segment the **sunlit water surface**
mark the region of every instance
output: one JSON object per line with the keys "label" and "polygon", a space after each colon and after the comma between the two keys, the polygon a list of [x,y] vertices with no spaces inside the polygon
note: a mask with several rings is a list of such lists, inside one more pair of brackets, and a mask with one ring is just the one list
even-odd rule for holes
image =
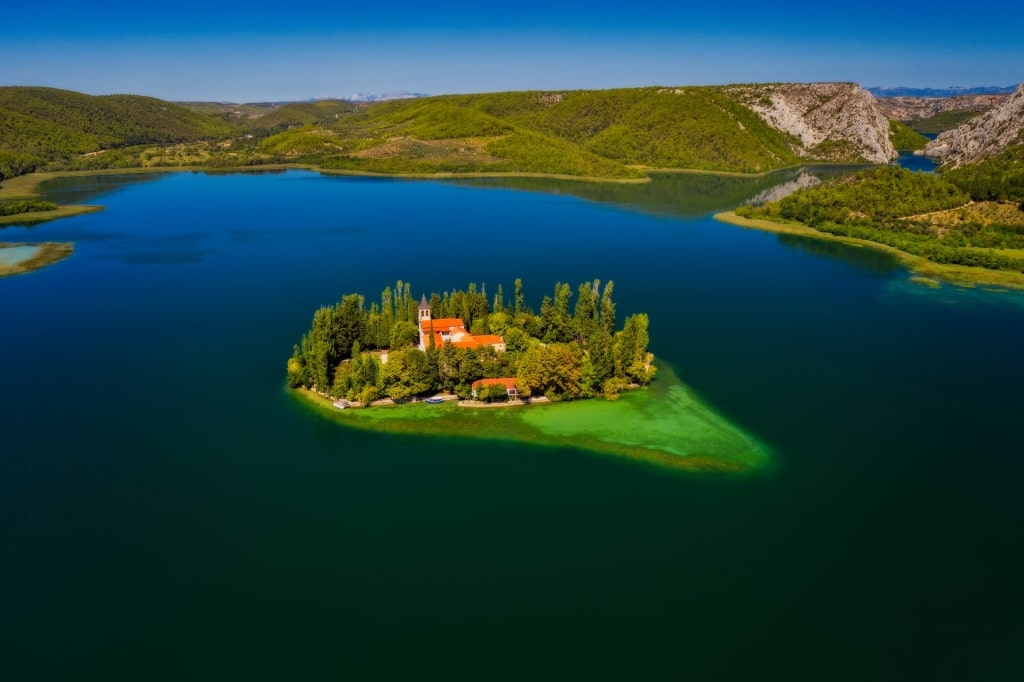
{"label": "sunlit water surface", "polygon": [[[5,362],[0,404],[0,631],[5,679],[682,679],[947,680],[1019,678],[1023,649],[1021,389],[1024,384],[1024,310],[1020,294],[918,286],[897,262],[872,250],[743,230],[710,219],[799,174],[750,179],[671,175],[642,186],[519,181],[438,182],[332,178],[298,171],[263,175],[178,174],[65,180],[48,186],[48,199],[103,203],[106,211],[38,226],[1,230],[5,242],[74,241],[74,256],[38,272],[0,280],[0,351]],[[748,475],[682,473],[623,458],[562,446],[346,430],[289,397],[283,386],[284,363],[317,308],[355,290],[373,298],[398,279],[412,282],[415,295],[478,283],[508,291],[519,276],[534,307],[557,281],[614,280],[619,313],[649,312],[652,352],[676,371],[701,401],[772,449],[773,466]]]}

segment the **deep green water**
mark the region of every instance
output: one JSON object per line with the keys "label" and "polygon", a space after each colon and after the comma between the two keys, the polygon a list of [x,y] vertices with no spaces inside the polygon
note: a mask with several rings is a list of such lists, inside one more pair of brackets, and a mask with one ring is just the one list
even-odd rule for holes
{"label": "deep green water", "polygon": [[[917,286],[891,258],[873,251],[737,229],[709,217],[765,190],[765,180],[666,176],[635,190],[556,183],[545,187],[334,178],[293,172],[263,175],[180,174],[61,181],[47,198],[77,202],[94,195],[108,210],[39,226],[0,230],[4,242],[75,241],[75,255],[39,272],[0,280],[0,416],[0,677],[6,680],[93,679],[624,679],[1003,680],[1024,674],[1024,472],[1021,421],[1024,380],[1024,297],[1018,294]],[[400,278],[427,292],[482,282],[508,290],[519,276],[534,306],[556,281],[615,280],[618,310],[650,313],[652,348],[710,406],[772,449],[773,467],[753,475],[687,474],[573,449],[385,434],[342,429],[291,398],[283,388],[284,362],[317,307],[353,290],[373,295]]]}

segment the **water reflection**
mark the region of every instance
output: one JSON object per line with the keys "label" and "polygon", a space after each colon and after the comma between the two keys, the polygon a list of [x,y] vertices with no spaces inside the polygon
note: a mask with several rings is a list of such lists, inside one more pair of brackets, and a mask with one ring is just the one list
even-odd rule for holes
{"label": "water reflection", "polygon": [[904,267],[894,256],[872,248],[860,247],[840,242],[786,234],[777,234],[779,244],[789,249],[805,254],[839,263],[877,274],[887,275]]}
{"label": "water reflection", "polygon": [[127,173],[123,174],[95,175],[84,176],[80,175],[59,177],[43,181],[38,187],[41,200],[51,201],[60,205],[92,203],[95,198],[112,193],[130,185],[149,183],[163,177],[163,173]]}
{"label": "water reflection", "polygon": [[746,204],[779,199],[801,187],[810,186],[824,180],[856,172],[866,166],[841,166],[824,165],[788,169],[758,176],[704,174],[700,173],[653,173],[650,182],[633,184],[617,183],[601,183],[543,178],[479,178],[447,181],[462,186],[509,189],[572,196],[589,201],[610,204],[659,216],[683,218],[698,218]]}

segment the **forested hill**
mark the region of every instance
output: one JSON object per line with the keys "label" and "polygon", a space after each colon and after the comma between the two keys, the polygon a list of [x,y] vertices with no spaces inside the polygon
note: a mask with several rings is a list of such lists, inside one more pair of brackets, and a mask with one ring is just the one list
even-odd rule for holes
{"label": "forested hill", "polygon": [[9,166],[43,167],[81,155],[135,145],[155,143],[173,143],[228,136],[232,130],[225,121],[158,99],[134,95],[93,96],[48,87],[0,87],[0,172],[0,176],[20,174]]}
{"label": "forested hill", "polygon": [[[332,169],[397,174],[512,172],[612,178],[642,177],[650,169],[690,169],[760,173],[812,160],[885,162],[893,155],[885,119],[878,114],[868,93],[852,83],[806,85],[659,87],[591,91],[521,92],[442,96],[372,103],[354,103],[335,100],[225,110],[224,105],[178,105],[140,96],[91,96],[49,88],[0,87],[0,174],[8,176],[31,171],[146,166],[231,166],[292,162]],[[836,108],[843,116],[820,115]]]}
{"label": "forested hill", "polygon": [[223,121],[191,111],[169,101],[136,95],[106,95],[96,96],[51,88],[19,87],[0,87],[0,114],[3,118],[3,145],[5,151],[41,154],[67,152],[69,142],[77,151],[91,152],[104,147],[147,142],[165,142],[227,135],[231,131]]}

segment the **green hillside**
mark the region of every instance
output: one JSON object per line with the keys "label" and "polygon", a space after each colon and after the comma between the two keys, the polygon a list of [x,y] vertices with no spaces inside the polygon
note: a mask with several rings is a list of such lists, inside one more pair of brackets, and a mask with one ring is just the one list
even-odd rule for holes
{"label": "green hillside", "polygon": [[383,102],[349,112],[307,128],[301,137],[293,131],[265,140],[260,149],[290,155],[294,160],[313,161],[308,156],[326,150],[337,153],[321,160],[324,167],[392,173],[467,172],[527,172],[608,177],[639,177],[638,167],[760,173],[799,163],[792,138],[766,125],[757,115],[718,88],[696,87],[683,89],[653,88],[565,92],[523,92],[449,96]]}
{"label": "green hillside", "polygon": [[906,124],[900,121],[889,119],[890,133],[890,140],[896,150],[901,152],[914,151],[924,148],[929,141],[926,137],[917,132]]}
{"label": "green hillside", "polygon": [[[10,158],[21,158],[24,166],[43,166],[92,152],[155,143],[173,143],[223,137],[230,134],[231,128],[224,120],[195,112],[175,104],[152,98],[132,95],[92,96],[60,89],[31,87],[0,87],[0,174],[15,174]],[[33,159],[32,163],[25,162],[26,157]]]}
{"label": "green hillside", "polygon": [[677,89],[659,88],[625,89],[560,93],[512,93],[479,96],[480,108],[537,131],[575,143],[596,154],[625,163],[661,168],[685,168],[728,171],[763,172],[797,163],[798,159],[791,149],[791,138],[765,124],[755,113],[715,87],[689,87]]}
{"label": "green hillside", "polygon": [[0,87],[0,173],[7,177],[38,169],[49,170],[143,167],[232,167],[263,164],[296,163],[329,169],[395,174],[529,173],[612,179],[642,178],[652,168],[761,173],[812,160],[796,138],[774,129],[723,87],[645,88],[590,91],[496,93],[407,99],[367,104],[330,100],[284,104],[246,105],[195,103],[184,106],[145,97],[123,95],[98,97],[48,88]]}
{"label": "green hillside", "polygon": [[299,102],[286,104],[275,108],[264,115],[252,119],[248,122],[253,128],[267,130],[317,125],[332,125],[340,118],[360,111],[364,107],[360,105],[339,100],[324,100],[313,102]]}

